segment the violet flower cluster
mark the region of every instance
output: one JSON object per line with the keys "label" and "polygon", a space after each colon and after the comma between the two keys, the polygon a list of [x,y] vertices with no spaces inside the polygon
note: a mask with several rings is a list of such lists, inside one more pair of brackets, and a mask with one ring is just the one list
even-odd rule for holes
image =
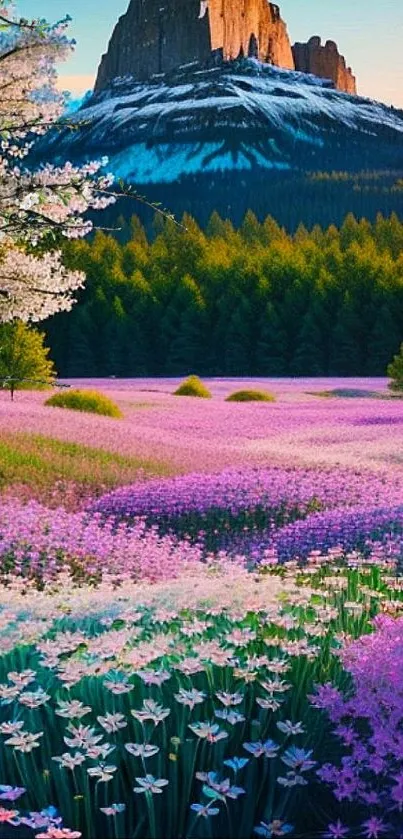
{"label": "violet flower cluster", "polygon": [[283,561],[296,558],[304,559],[313,551],[326,552],[330,549],[339,546],[345,550],[360,549],[365,552],[366,545],[374,541],[383,542],[393,539],[395,557],[400,560],[403,556],[403,505],[392,507],[366,507],[361,505],[354,507],[329,510],[312,514],[302,521],[293,522],[279,530],[265,546],[263,540],[260,544],[261,551],[265,547],[275,547],[279,559]]}
{"label": "violet flower cluster", "polygon": [[152,527],[147,528],[144,522],[140,520],[132,527],[123,522],[117,525],[113,519],[103,520],[100,514],[69,513],[62,508],[51,511],[34,500],[25,505],[15,500],[3,500],[0,504],[0,570],[2,574],[11,573],[45,581],[55,578],[62,569],[75,570],[85,578],[99,579],[102,575],[111,575],[122,581],[126,578],[136,579],[161,580],[174,577],[190,563],[198,563],[201,558],[201,550],[184,539],[180,541],[168,535],[162,536]]}
{"label": "violet flower cluster", "polygon": [[342,755],[337,764],[325,763],[317,772],[320,780],[331,786],[338,802],[353,804],[351,811],[356,817],[378,825],[377,836],[401,836],[403,820],[403,733],[402,729],[403,709],[403,618],[396,619],[386,615],[378,615],[374,620],[374,633],[363,636],[343,648],[341,655],[342,663],[353,678],[353,691],[346,695],[330,684],[320,686],[311,700],[315,707],[326,711],[333,725],[333,731],[342,743]]}

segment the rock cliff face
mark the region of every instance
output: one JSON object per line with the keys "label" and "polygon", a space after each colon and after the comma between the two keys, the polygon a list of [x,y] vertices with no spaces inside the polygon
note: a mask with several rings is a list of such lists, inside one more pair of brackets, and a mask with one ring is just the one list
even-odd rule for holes
{"label": "rock cliff face", "polygon": [[200,18],[200,0],[131,0],[126,14],[120,17],[110,40],[107,53],[102,56],[95,87],[96,93],[108,86],[113,79],[129,75],[140,81],[145,81],[155,74],[168,72],[181,65],[195,61],[204,62],[211,56],[211,46],[208,15]]}
{"label": "rock cliff face", "polygon": [[166,73],[180,66],[194,62],[207,63],[217,58],[227,60],[250,56],[286,69],[294,69],[294,60],[286,26],[281,17],[279,7],[265,0],[131,0],[127,12],[119,19],[110,41],[107,53],[102,57],[95,88],[96,93],[108,86],[114,78],[130,75],[142,82],[155,74]]}
{"label": "rock cliff face", "polygon": [[212,50],[221,50],[224,60],[234,60],[240,56],[257,58],[262,61],[287,69],[294,69],[294,63],[291,46],[286,25],[281,17],[279,6],[263,0],[208,0],[208,4],[201,6],[208,12]]}
{"label": "rock cliff face", "polygon": [[333,81],[337,89],[352,94],[357,94],[356,79],[352,72],[351,68],[346,66],[346,62],[344,57],[340,55],[336,43],[328,40],[323,47],[320,37],[315,36],[310,39],[308,43],[296,43],[292,49],[296,69],[301,72],[313,74],[322,78],[327,78]]}

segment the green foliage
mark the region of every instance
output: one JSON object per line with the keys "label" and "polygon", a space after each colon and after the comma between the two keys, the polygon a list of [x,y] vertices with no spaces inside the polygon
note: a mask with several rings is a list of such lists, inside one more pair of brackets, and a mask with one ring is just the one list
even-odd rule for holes
{"label": "green foliage", "polygon": [[53,362],[48,359],[49,350],[44,345],[44,335],[31,327],[19,321],[16,321],[0,325],[0,385],[9,390],[12,400],[16,389],[45,389],[51,385],[56,375]]}
{"label": "green foliage", "polygon": [[247,402],[251,401],[272,402],[276,401],[274,396],[270,393],[266,391],[262,390],[249,390],[247,389],[234,392],[227,397],[225,401],[230,402]]}
{"label": "green foliage", "polygon": [[191,375],[178,387],[174,393],[174,395],[181,396],[188,396],[202,398],[211,398],[211,393],[199,378],[197,375]]}
{"label": "green foliage", "polygon": [[71,503],[74,509],[79,505],[82,498],[92,497],[103,492],[105,487],[112,489],[118,486],[134,482],[145,475],[156,476],[166,476],[172,473],[172,469],[164,462],[124,456],[103,450],[36,434],[7,432],[1,431],[0,436],[0,487],[2,491],[17,485],[20,496],[22,487],[26,488],[28,498],[36,498],[49,506],[60,504],[66,507]]}
{"label": "green foliage", "polygon": [[52,395],[45,404],[49,406],[64,408],[86,412],[94,413],[115,418],[121,418],[122,414],[119,408],[113,401],[103,394],[94,390],[78,390],[74,389]]}
{"label": "green foliage", "polygon": [[391,380],[389,384],[389,388],[394,391],[403,391],[403,342],[400,347],[400,352],[395,356],[393,360],[389,365],[387,369],[387,374]]}
{"label": "green foliage", "polygon": [[126,229],[123,243],[97,231],[93,241],[69,241],[64,247],[64,260],[69,267],[86,271],[87,282],[71,312],[55,315],[47,324],[48,340],[57,369],[64,376],[183,376],[191,369],[201,376],[383,376],[388,362],[396,354],[403,339],[403,224],[393,213],[388,219],[379,215],[374,223],[349,214],[340,228],[301,225],[291,236],[270,216],[262,222],[249,212],[238,230],[214,212],[204,232],[189,215],[182,218],[187,231],[159,218],[152,241],[136,218]]}

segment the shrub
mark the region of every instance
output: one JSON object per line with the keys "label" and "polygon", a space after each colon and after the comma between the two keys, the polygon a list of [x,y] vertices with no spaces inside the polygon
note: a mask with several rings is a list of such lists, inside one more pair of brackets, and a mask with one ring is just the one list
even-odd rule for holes
{"label": "shrub", "polygon": [[387,371],[388,376],[391,380],[388,385],[391,390],[398,391],[403,391],[403,342],[401,345],[399,354],[396,355],[390,365],[388,366]]}
{"label": "shrub", "polygon": [[337,388],[332,390],[328,390],[311,392],[306,392],[310,395],[326,398],[382,398],[384,394],[373,391],[356,388]]}
{"label": "shrub", "polygon": [[14,321],[0,326],[0,382],[3,387],[10,390],[12,400],[16,389],[43,389],[50,386],[54,380],[55,374],[53,363],[48,357],[49,350],[44,346],[44,335],[36,330],[19,321]]}
{"label": "shrub", "polygon": [[274,402],[276,401],[274,396],[270,393],[266,391],[262,390],[241,390],[233,393],[228,396],[225,401],[230,402],[247,402],[251,401]]}
{"label": "shrub", "polygon": [[94,390],[69,390],[69,391],[55,394],[46,401],[45,405],[99,414],[115,418],[121,418],[122,414],[117,405],[105,395]]}
{"label": "shrub", "polygon": [[203,398],[210,398],[213,397],[211,393],[197,375],[191,375],[185,380],[181,384],[174,393],[174,395],[181,396],[187,396]]}

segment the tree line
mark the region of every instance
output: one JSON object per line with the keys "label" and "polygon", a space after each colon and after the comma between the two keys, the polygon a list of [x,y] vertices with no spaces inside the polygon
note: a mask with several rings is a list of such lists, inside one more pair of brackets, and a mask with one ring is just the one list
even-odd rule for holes
{"label": "tree line", "polygon": [[68,241],[64,247],[64,259],[68,269],[84,271],[88,278],[72,311],[55,315],[45,323],[46,337],[59,375],[66,377],[185,375],[191,373],[214,376],[358,376],[385,375],[388,363],[398,351],[403,338],[403,224],[394,213],[388,218],[378,215],[374,224],[349,214],[339,228],[314,226],[310,231],[301,224],[293,235],[288,233],[270,216],[261,223],[249,210],[238,229],[214,212],[203,231],[189,214],[183,217],[183,228],[156,215],[153,236],[148,236],[135,215],[121,243],[114,236],[98,231],[92,241]]}

